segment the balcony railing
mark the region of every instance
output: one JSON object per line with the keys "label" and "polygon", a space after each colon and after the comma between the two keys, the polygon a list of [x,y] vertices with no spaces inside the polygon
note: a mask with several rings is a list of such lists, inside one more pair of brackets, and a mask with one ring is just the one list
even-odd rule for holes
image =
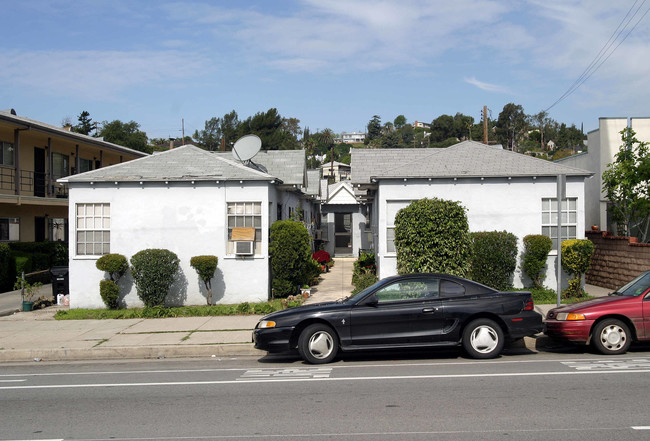
{"label": "balcony railing", "polygon": [[[52,185],[48,185],[49,179],[49,175],[45,173],[25,170],[21,170],[19,182],[21,195],[28,196],[66,198],[68,197],[68,184],[55,183],[59,177],[52,177]],[[15,169],[7,167],[0,167],[0,190],[15,192]]]}

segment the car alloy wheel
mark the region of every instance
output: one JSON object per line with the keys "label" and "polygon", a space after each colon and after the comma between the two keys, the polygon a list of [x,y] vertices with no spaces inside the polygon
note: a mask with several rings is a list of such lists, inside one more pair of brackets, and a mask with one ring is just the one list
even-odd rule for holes
{"label": "car alloy wheel", "polygon": [[477,319],[467,325],[463,333],[463,346],[467,353],[474,358],[492,358],[497,356],[502,350],[504,343],[504,337],[503,332],[499,325],[492,320],[488,319]]}
{"label": "car alloy wheel", "polygon": [[621,321],[614,319],[608,319],[598,324],[594,331],[593,343],[597,350],[604,354],[621,354],[626,352],[631,343],[631,336],[628,327]]}
{"label": "car alloy wheel", "polygon": [[335,332],[329,326],[318,323],[308,326],[301,332],[298,343],[298,349],[301,356],[305,361],[314,364],[319,364],[331,362],[336,356],[338,351],[338,338]]}

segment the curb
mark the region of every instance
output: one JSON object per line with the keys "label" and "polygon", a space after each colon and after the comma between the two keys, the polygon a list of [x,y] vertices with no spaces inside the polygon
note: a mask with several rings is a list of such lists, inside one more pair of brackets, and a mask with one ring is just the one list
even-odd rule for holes
{"label": "curb", "polygon": [[0,350],[0,362],[51,361],[79,361],[102,360],[137,359],[188,358],[198,357],[207,358],[229,356],[265,356],[266,352],[255,349],[252,344],[222,344],[221,345],[179,346],[120,347],[83,349],[79,348],[41,349],[22,349]]}
{"label": "curb", "polygon": [[[265,351],[255,349],[252,344],[222,344],[218,345],[182,346],[173,345],[167,346],[127,347],[111,347],[86,349],[76,348],[44,349],[22,349],[0,350],[0,362],[58,361],[73,361],[139,359],[190,358],[235,357],[262,357],[266,355]],[[550,343],[550,338],[542,334],[531,337],[525,337],[510,343],[509,348],[514,349],[525,349],[536,352],[545,349]]]}

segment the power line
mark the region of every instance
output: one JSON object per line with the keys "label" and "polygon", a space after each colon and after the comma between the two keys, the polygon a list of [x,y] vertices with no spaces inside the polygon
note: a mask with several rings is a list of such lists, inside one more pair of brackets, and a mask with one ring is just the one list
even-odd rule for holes
{"label": "power line", "polygon": [[550,106],[544,110],[546,112],[573,93],[603,65],[638,25],[645,16],[650,12],[650,7],[645,12],[637,21],[634,25],[613,49],[608,53],[613,44],[615,43],[639,12],[647,0],[643,0],[641,4],[636,9],[629,19],[630,14],[635,7],[639,0],[635,1],[608,40],[603,46],[596,56],[582,73],[564,93]]}

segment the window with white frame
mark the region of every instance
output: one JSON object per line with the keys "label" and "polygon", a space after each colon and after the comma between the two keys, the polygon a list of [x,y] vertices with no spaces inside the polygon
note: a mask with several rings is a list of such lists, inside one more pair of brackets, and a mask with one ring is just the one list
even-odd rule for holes
{"label": "window with white frame", "polygon": [[102,255],[110,253],[110,204],[106,203],[80,203],[76,205],[76,255]]}
{"label": "window with white frame", "polygon": [[4,142],[0,142],[0,165],[13,166],[14,164],[14,147],[13,143]]}
{"label": "window with white frame", "polygon": [[20,230],[19,226],[20,226],[19,218],[0,218],[0,241],[4,242],[13,241],[19,241],[20,236],[19,234]]}
{"label": "window with white frame", "polygon": [[394,223],[397,212],[411,204],[411,200],[406,201],[387,201],[386,206],[386,217],[387,221],[386,238],[386,249],[387,253],[395,253],[396,251],[394,240],[395,238],[395,228]]}
{"label": "window with white frame", "polygon": [[235,254],[235,244],[233,240],[233,228],[255,228],[254,241],[254,254],[261,255],[262,228],[262,223],[261,202],[227,202],[228,231],[227,254]]}
{"label": "window with white frame", "polygon": [[[558,230],[557,226],[558,220],[558,203],[556,198],[542,198],[542,234],[551,238],[553,242],[553,250],[557,250],[558,240]],[[562,201],[560,212],[561,216],[562,240],[573,239],[577,238],[577,198],[568,198]]]}

